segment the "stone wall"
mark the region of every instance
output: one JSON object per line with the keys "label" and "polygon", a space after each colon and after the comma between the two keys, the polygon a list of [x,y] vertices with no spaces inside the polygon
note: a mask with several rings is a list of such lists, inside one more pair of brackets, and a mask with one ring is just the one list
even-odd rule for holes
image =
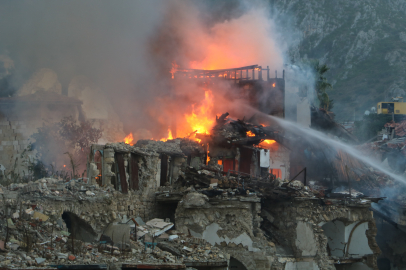
{"label": "stone wall", "polygon": [[270,269],[272,263],[274,251],[273,247],[269,245],[265,238],[259,229],[261,219],[258,215],[261,209],[260,199],[256,197],[243,197],[230,199],[210,199],[201,193],[187,193],[176,209],[175,219],[176,229],[184,233],[189,234],[195,237],[202,238],[210,243],[219,247],[226,253],[237,260],[249,270],[260,269]]}
{"label": "stone wall", "polygon": [[51,216],[62,216],[63,212],[70,212],[76,215],[91,225],[95,232],[101,233],[108,223],[115,221],[118,218],[122,219],[125,216],[138,216],[146,221],[156,217],[155,212],[155,202],[146,200],[139,195],[131,194],[122,194],[119,192],[103,192],[101,189],[100,192],[94,191],[99,194],[94,197],[81,196],[82,199],[65,197],[55,198],[47,198],[47,196],[34,196],[31,194],[21,194],[12,191],[8,191],[4,194],[4,199],[0,205],[5,214],[12,214],[18,212],[22,212],[34,205],[43,209],[43,214]]}
{"label": "stone wall", "polygon": [[[304,259],[314,261],[320,269],[336,269],[333,265],[332,261],[337,261],[347,258],[362,258],[362,262],[370,269],[377,269],[376,260],[377,256],[380,252],[379,248],[375,240],[377,230],[375,224],[372,213],[369,209],[370,204],[361,205],[363,204],[343,205],[344,201],[337,201],[332,204],[330,200],[327,206],[325,202],[318,199],[296,199],[280,202],[270,201],[264,201],[261,215],[264,219],[263,228],[267,234],[271,236],[277,247],[280,253],[287,257],[295,257],[294,263]],[[333,221],[338,221],[344,223],[350,230],[345,238],[345,225],[343,228],[343,237],[344,255],[340,257],[332,256],[335,254],[328,245],[332,238],[326,236],[323,225]],[[353,254],[357,244],[359,244],[361,238],[368,246],[370,252],[366,249],[362,248],[357,256]],[[352,240],[348,237],[351,231],[357,224],[362,225],[366,225],[366,230],[362,231],[354,231],[355,235]],[[358,229],[362,228],[357,226]]]}
{"label": "stone wall", "polygon": [[406,269],[406,231],[405,227],[400,225],[393,222],[387,222],[390,220],[387,218],[381,218],[385,216],[376,216],[375,218],[376,224],[379,229],[376,238],[382,253],[378,258],[378,266],[383,267],[379,269]]}
{"label": "stone wall", "polygon": [[29,162],[33,160],[33,152],[28,151],[29,141],[29,137],[26,131],[29,126],[25,121],[10,121],[8,118],[0,116],[0,178],[6,174],[11,177],[10,172],[11,171],[16,174],[21,176],[28,175],[28,168]]}

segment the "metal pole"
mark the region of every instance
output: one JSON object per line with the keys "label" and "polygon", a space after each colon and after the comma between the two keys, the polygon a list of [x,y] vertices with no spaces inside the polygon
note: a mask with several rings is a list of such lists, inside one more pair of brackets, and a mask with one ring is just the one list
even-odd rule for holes
{"label": "metal pole", "polygon": [[258,79],[261,80],[262,80],[262,66],[259,67],[258,75]]}
{"label": "metal pole", "polygon": [[252,72],[252,80],[255,80],[255,70],[253,67]]}
{"label": "metal pole", "polygon": [[277,78],[277,70],[275,70],[275,78]]}
{"label": "metal pole", "polygon": [[348,182],[349,190],[349,196],[351,200],[351,184],[350,179],[348,173],[348,169],[347,165],[345,165],[346,173]]}
{"label": "metal pole", "polygon": [[304,169],[304,186],[306,186],[306,182],[307,172],[306,166]]}

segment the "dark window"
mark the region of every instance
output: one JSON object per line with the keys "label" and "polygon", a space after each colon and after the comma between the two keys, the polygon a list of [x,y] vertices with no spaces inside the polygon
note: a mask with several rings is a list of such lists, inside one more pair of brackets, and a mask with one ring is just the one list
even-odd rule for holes
{"label": "dark window", "polygon": [[124,158],[122,153],[116,153],[116,159],[118,170],[118,175],[121,186],[121,190],[124,194],[128,193],[128,185],[126,180],[126,176],[124,162]]}
{"label": "dark window", "polygon": [[162,154],[161,159],[161,169],[160,186],[165,186],[166,182],[167,182],[168,164],[168,156],[164,154]]}
{"label": "dark window", "polygon": [[251,174],[251,166],[253,151],[252,149],[242,147],[241,149],[240,147],[240,164],[239,171],[242,172],[249,174]]}
{"label": "dark window", "polygon": [[382,109],[387,109],[388,111],[388,113],[393,113],[394,111],[394,103],[382,103]]}

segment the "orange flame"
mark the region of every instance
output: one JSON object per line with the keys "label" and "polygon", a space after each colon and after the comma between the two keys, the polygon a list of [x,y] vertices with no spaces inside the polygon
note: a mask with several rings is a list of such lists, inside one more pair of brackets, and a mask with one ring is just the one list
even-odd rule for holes
{"label": "orange flame", "polygon": [[257,145],[261,148],[268,149],[270,150],[277,151],[279,146],[277,142],[274,140],[266,139],[262,141]]}
{"label": "orange flame", "polygon": [[66,166],[67,165],[63,165],[64,169]]}
{"label": "orange flame", "polygon": [[247,131],[246,134],[248,137],[255,137],[256,135],[251,131]]}
{"label": "orange flame", "polygon": [[[200,106],[196,108],[195,104],[192,105],[192,112],[189,114],[185,114],[184,117],[185,122],[181,123],[178,122],[177,135],[180,137],[190,137],[192,133],[205,134],[210,134],[210,130],[211,130],[215,123],[215,118],[213,112],[212,113],[213,107],[213,95],[211,90],[205,90],[205,98],[202,102]],[[198,142],[201,140],[197,138],[193,138]]]}
{"label": "orange flame", "polygon": [[274,140],[273,140],[266,139],[262,141],[261,144],[263,143],[265,145],[271,145],[277,142]]}
{"label": "orange flame", "polygon": [[277,85],[274,83],[273,82],[272,87],[275,87]]}
{"label": "orange flame", "polygon": [[168,140],[173,140],[173,136],[171,131],[172,130],[168,129],[168,137],[167,138],[163,138],[159,140],[162,141],[166,142]]}
{"label": "orange flame", "polygon": [[131,133],[125,137],[124,140],[125,143],[131,145],[133,145],[133,139],[134,141],[133,136],[133,134]]}

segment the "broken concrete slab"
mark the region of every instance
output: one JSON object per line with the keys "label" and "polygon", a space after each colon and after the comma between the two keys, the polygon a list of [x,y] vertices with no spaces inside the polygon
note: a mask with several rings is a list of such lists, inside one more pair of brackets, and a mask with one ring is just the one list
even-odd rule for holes
{"label": "broken concrete slab", "polygon": [[163,219],[159,219],[155,218],[157,219],[153,219],[147,222],[146,225],[152,227],[160,228],[161,229],[165,227],[171,223],[164,222],[164,220]]}
{"label": "broken concrete slab", "polygon": [[35,257],[35,262],[36,260],[37,264],[41,264],[45,262],[47,260],[44,258],[37,257],[36,259]]}
{"label": "broken concrete slab", "polygon": [[135,218],[135,222],[136,221],[138,225],[142,226],[146,224],[145,223],[142,219],[142,218],[138,216],[138,217]]}
{"label": "broken concrete slab", "polygon": [[33,218],[36,219],[44,221],[44,222],[48,220],[49,218],[50,217],[42,213],[35,211],[34,210]]}
{"label": "broken concrete slab", "polygon": [[147,233],[151,234],[151,236],[156,237],[161,235],[165,232],[171,229],[174,225],[173,223],[167,222],[166,222],[162,219],[153,219],[147,222],[146,222],[144,226],[138,226],[137,229],[137,236],[138,238],[146,234]]}
{"label": "broken concrete slab", "polygon": [[128,243],[130,240],[130,233],[131,227],[127,224],[116,224],[110,223],[106,228],[103,233],[103,235],[109,237],[114,244],[117,243]]}
{"label": "broken concrete slab", "polygon": [[158,246],[160,249],[168,252],[175,256],[182,256],[180,250],[173,246],[169,244],[164,242],[161,242],[157,244],[157,248]]}

